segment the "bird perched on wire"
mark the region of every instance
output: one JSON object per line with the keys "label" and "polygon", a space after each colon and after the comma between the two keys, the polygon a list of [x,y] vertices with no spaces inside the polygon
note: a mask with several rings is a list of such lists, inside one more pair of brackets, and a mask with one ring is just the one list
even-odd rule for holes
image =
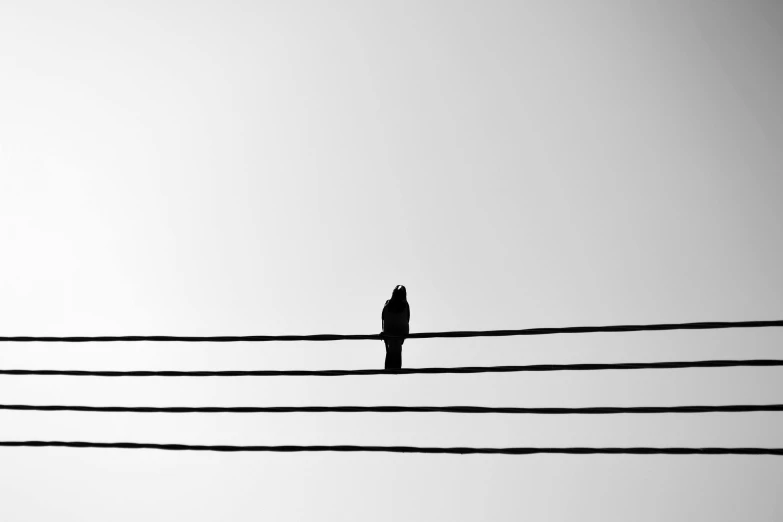
{"label": "bird perched on wire", "polygon": [[[394,288],[391,298],[387,300],[383,308],[382,315],[382,333],[394,336],[403,335],[407,335],[409,331],[410,309],[407,300],[406,287],[399,285]],[[401,352],[404,338],[396,339],[392,338],[388,339],[384,338],[386,350],[385,369],[397,369],[401,368]]]}

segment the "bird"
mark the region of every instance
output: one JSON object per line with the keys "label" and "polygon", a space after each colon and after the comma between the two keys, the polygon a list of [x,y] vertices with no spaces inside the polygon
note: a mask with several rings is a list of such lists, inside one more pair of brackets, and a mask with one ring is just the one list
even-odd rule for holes
{"label": "bird", "polygon": [[[397,285],[394,289],[391,298],[385,302],[382,313],[382,332],[391,336],[405,335],[409,334],[410,309],[407,299],[407,294],[405,286],[401,285]],[[404,338],[394,339],[384,339],[386,350],[385,369],[397,369],[401,368],[401,351]]]}

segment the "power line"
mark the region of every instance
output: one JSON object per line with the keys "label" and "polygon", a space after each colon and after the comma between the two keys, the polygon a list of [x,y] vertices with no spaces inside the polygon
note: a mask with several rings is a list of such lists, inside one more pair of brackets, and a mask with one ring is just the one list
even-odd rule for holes
{"label": "power line", "polygon": [[53,370],[0,369],[0,375],[31,376],[78,376],[101,377],[241,377],[252,376],[256,377],[295,376],[359,376],[382,375],[443,374],[467,374],[490,373],[567,371],[618,370],[708,368],[743,367],[772,367],[783,366],[783,360],[720,360],[635,363],[603,363],[523,365],[519,366],[407,368],[386,370],[381,369],[333,370],[249,370],[207,371],[127,371]]}
{"label": "power line", "polygon": [[641,414],[664,413],[705,413],[774,412],[783,411],[783,404],[757,405],[678,406],[605,407],[500,407],[466,406],[277,406],[255,407],[156,407],[38,405],[0,404],[0,410],[37,411],[107,412],[128,413],[445,413],[478,414],[488,413],[503,414],[545,414],[549,415],[570,414]]}
{"label": "power line", "polygon": [[282,335],[214,336],[175,336],[153,335],[109,336],[0,336],[0,342],[135,342],[144,341],[167,342],[252,342],[279,341],[325,341],[348,340],[378,340],[394,338],[416,339],[431,338],[488,337],[537,335],[571,333],[620,332],[740,328],[777,327],[783,326],[783,320],[764,321],[708,322],[665,324],[567,327],[557,328],[539,328],[512,330],[430,332],[409,334],[404,336],[395,336],[379,334],[361,335],[318,334],[312,335]]}
{"label": "power line", "polygon": [[510,447],[503,448],[479,447],[425,447],[403,446],[309,445],[282,445],[278,446],[260,445],[202,445],[108,442],[54,441],[0,441],[0,447],[57,447],[80,448],[146,449],[185,451],[242,452],[371,452],[398,453],[455,454],[493,454],[516,455],[543,454],[566,454],[577,455],[600,454],[667,455],[783,455],[783,448],[723,447],[708,447],[698,448],[676,447]]}

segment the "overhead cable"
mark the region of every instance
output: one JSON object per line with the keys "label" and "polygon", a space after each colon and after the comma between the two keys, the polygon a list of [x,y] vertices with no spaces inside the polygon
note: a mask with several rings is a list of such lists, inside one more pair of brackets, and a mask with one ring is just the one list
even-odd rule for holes
{"label": "overhead cable", "polygon": [[397,446],[319,445],[280,445],[276,446],[264,445],[202,445],[113,442],[49,441],[0,441],[0,447],[56,447],[79,448],[130,449],[149,449],[183,451],[246,452],[370,452],[444,454],[502,454],[507,455],[560,454],[583,455],[593,454],[674,455],[783,455],[783,448],[727,447],[705,447],[699,448],[677,447],[507,447],[503,448],[483,447],[431,447]]}
{"label": "overhead cable", "polygon": [[537,335],[569,333],[622,332],[677,330],[691,330],[737,328],[778,327],[783,326],[783,320],[761,321],[709,322],[663,324],[565,327],[555,328],[538,328],[513,330],[465,331],[433,332],[415,333],[399,336],[380,334],[360,334],[350,335],[328,334],[300,335],[258,335],[236,336],[178,336],[156,335],[100,336],[0,336],[0,342],[136,342],[143,341],[166,342],[254,342],[277,341],[326,341],[349,340],[377,340],[397,338],[413,339],[436,338],[489,337]]}
{"label": "overhead cable", "polygon": [[445,413],[478,414],[490,413],[501,414],[544,414],[548,415],[571,414],[636,414],[669,413],[709,413],[774,412],[783,411],[783,404],[753,405],[680,406],[589,407],[494,407],[472,406],[267,406],[259,407],[251,406],[229,407],[160,407],[144,406],[138,407],[116,406],[29,405],[7,404],[0,404],[0,410],[35,411],[105,412],[126,413]]}
{"label": "overhead cable", "polygon": [[134,371],[92,370],[54,370],[0,369],[0,375],[27,376],[76,376],[99,377],[265,377],[288,376],[303,377],[336,376],[404,375],[423,374],[468,374],[491,373],[569,371],[618,370],[669,369],[743,367],[772,367],[783,366],[783,360],[756,359],[758,360],[722,360],[622,363],[545,364],[508,366],[472,367],[440,367],[389,369],[319,370],[234,370],[212,371],[176,371],[172,370],[156,371],[139,370]]}

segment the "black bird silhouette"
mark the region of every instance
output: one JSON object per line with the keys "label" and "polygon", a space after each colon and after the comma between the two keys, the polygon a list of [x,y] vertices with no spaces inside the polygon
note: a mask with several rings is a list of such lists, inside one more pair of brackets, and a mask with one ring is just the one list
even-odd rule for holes
{"label": "black bird silhouette", "polygon": [[[393,291],[391,299],[387,300],[382,311],[382,330],[384,334],[393,335],[407,335],[409,331],[410,309],[407,300],[406,288],[401,285],[397,285]],[[386,350],[385,369],[397,369],[401,368],[401,352],[404,339],[384,339]]]}

